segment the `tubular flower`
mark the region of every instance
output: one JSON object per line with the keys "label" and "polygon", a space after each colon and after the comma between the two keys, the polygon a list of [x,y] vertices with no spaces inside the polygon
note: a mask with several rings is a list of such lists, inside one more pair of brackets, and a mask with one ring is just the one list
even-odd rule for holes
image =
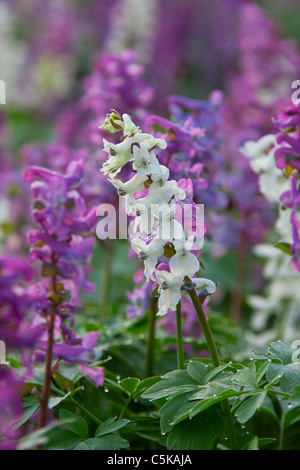
{"label": "tubular flower", "polygon": [[[103,164],[102,173],[109,175],[112,183],[119,187],[119,194],[127,199],[127,213],[135,215],[134,235],[131,239],[131,246],[134,251],[144,263],[144,273],[147,280],[154,281],[158,288],[159,298],[158,302],[159,310],[158,315],[164,315],[170,310],[175,310],[179,301],[187,292],[188,288],[195,288],[199,290],[205,288],[208,295],[212,294],[216,289],[216,285],[208,279],[197,279],[195,276],[199,269],[199,262],[193,251],[198,252],[199,247],[195,235],[190,235],[191,228],[199,223],[200,216],[196,210],[188,210],[196,206],[191,199],[191,181],[183,181],[169,180],[169,170],[164,165],[160,165],[156,153],[157,149],[166,149],[167,143],[162,139],[156,139],[150,134],[142,133],[140,129],[132,123],[128,115],[123,115],[123,123],[118,113],[114,112],[107,116],[103,128],[108,130],[113,127],[123,131],[122,143],[114,145],[104,141],[104,149],[109,155],[108,161]],[[126,182],[119,181],[115,184],[114,175],[130,162],[132,162],[132,169],[135,174],[132,179]],[[178,215],[179,211],[185,210],[185,201],[187,204],[188,221],[187,228]],[[141,198],[140,194],[142,180],[144,186]],[[126,132],[128,125],[132,133]]]}
{"label": "tubular flower", "polygon": [[30,231],[28,237],[29,242],[32,246],[29,257],[29,262],[41,261],[43,281],[35,286],[31,286],[36,295],[36,301],[34,305],[36,315],[35,322],[44,328],[44,334],[37,343],[38,349],[34,352],[33,361],[40,363],[45,361],[47,348],[47,326],[54,307],[55,311],[54,328],[54,342],[51,355],[59,361],[63,360],[68,364],[78,363],[82,373],[88,377],[98,386],[103,383],[103,370],[99,368],[93,368],[89,363],[97,358],[94,348],[99,336],[98,332],[92,332],[82,338],[78,337],[72,329],[74,323],[73,314],[76,310],[76,305],[80,305],[79,295],[81,290],[92,291],[94,287],[87,278],[89,261],[90,262],[95,241],[92,232],[96,219],[96,207],[86,208],[84,199],[78,191],[83,179],[83,164],[81,160],[72,162],[68,165],[65,175],[42,167],[29,167],[25,174],[26,181],[31,183],[31,188],[34,198],[32,209],[33,216],[39,228]]}

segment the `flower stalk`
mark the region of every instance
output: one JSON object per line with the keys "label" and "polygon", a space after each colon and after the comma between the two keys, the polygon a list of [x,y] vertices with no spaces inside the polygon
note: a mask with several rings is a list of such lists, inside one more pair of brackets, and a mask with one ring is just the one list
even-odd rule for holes
{"label": "flower stalk", "polygon": [[176,325],[177,345],[177,368],[180,369],[184,369],[184,360],[183,349],[182,328],[181,307],[181,302],[179,302],[176,307]]}
{"label": "flower stalk", "polygon": [[148,330],[147,350],[146,361],[146,376],[149,377],[153,376],[154,370],[154,364],[155,342],[155,327],[157,311],[157,298],[152,298],[149,311]]}
{"label": "flower stalk", "polygon": [[[45,366],[44,379],[41,398],[40,403],[40,410],[38,422],[38,430],[46,426],[48,413],[48,404],[50,392],[51,383],[52,379],[52,362],[53,340],[54,326],[55,322],[56,310],[56,305],[55,298],[57,289],[56,288],[56,275],[51,276],[51,293],[50,291],[49,296],[51,303],[50,316],[48,324],[48,332],[47,345]],[[53,253],[52,256],[53,263],[54,265],[55,258]],[[41,446],[38,446],[38,449],[41,449]]]}
{"label": "flower stalk", "polygon": [[[196,312],[204,334],[211,357],[213,363],[215,367],[219,367],[221,363],[218,352],[209,324],[207,320],[200,300],[197,294],[195,289],[189,291],[189,294],[193,303]],[[236,449],[238,448],[233,420],[228,400],[222,401],[222,406],[227,432],[230,437],[232,449]]]}

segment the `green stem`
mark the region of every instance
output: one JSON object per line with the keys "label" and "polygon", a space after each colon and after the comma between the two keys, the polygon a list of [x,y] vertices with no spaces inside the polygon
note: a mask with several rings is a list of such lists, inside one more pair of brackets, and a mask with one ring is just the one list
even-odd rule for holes
{"label": "green stem", "polygon": [[207,320],[201,303],[199,299],[195,289],[192,289],[189,293],[195,309],[200,323],[203,331],[212,360],[213,364],[217,367],[221,365],[219,356],[212,334],[210,327]]}
{"label": "green stem", "polygon": [[[207,320],[201,303],[199,299],[195,289],[189,291],[190,296],[195,309],[203,331],[211,357],[213,364],[217,367],[221,365],[221,362],[219,356],[208,321]],[[234,425],[232,416],[228,400],[223,400],[222,405],[227,431],[231,441],[232,449],[238,449]]]}
{"label": "green stem", "polygon": [[71,396],[71,401],[80,409],[88,416],[89,416],[91,420],[95,422],[96,424],[101,425],[103,422],[94,415],[87,409],[76,400],[72,397]]}
{"label": "green stem", "polygon": [[128,408],[128,407],[131,402],[135,397],[135,396],[139,395],[140,392],[138,392],[134,393],[135,394],[129,396],[127,400],[120,413],[119,418],[119,419],[123,419],[121,418],[123,417],[125,412]]}
{"label": "green stem", "polygon": [[285,425],[284,420],[284,416],[283,413],[280,422],[280,428],[279,443],[278,450],[283,450],[284,446],[284,435]]}
{"label": "green stem", "polygon": [[153,376],[154,364],[155,342],[155,325],[157,309],[157,298],[152,298],[150,308],[149,314],[148,333],[147,351],[146,362],[146,373],[147,377]]}
{"label": "green stem", "polygon": [[125,415],[124,414],[132,400],[132,396],[129,396],[129,397],[126,402],[124,406],[121,411],[120,416],[119,414],[119,419],[123,419],[121,418]]}
{"label": "green stem", "polygon": [[179,302],[176,307],[176,323],[177,343],[177,365],[178,369],[184,369],[184,359],[183,350],[182,329],[181,308],[181,302]]}

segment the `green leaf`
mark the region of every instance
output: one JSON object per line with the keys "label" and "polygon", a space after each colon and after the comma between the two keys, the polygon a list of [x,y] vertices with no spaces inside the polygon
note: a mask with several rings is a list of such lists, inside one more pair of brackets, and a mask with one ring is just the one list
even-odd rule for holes
{"label": "green leaf", "polygon": [[243,448],[246,450],[259,450],[258,441],[258,437],[256,436]]}
{"label": "green leaf", "polygon": [[57,383],[59,386],[60,387],[64,389],[73,389],[74,387],[74,383],[69,379],[65,377],[58,372],[56,371],[54,375],[54,378]]}
{"label": "green leaf", "polygon": [[288,343],[282,341],[278,341],[276,342],[272,342],[270,348],[267,350],[269,350],[269,354],[272,358],[277,359],[279,359],[283,364],[287,364],[292,363],[292,360],[293,354],[297,349],[296,347],[292,347],[292,345]]}
{"label": "green leaf", "polygon": [[168,449],[175,450],[210,450],[213,448],[216,437],[216,429],[221,429],[223,434],[224,423],[221,417],[211,411],[198,416],[191,420],[184,421],[174,428],[170,433],[167,440]]}
{"label": "green leaf", "polygon": [[260,408],[265,398],[267,393],[266,391],[261,391],[263,392],[257,393],[249,398],[246,398],[237,409],[235,413],[235,417],[236,416],[239,423],[243,424],[247,422],[255,413],[258,408]]}
{"label": "green leaf", "polygon": [[190,417],[193,417],[209,408],[218,403],[228,398],[234,397],[240,394],[233,389],[228,389],[220,394],[219,396],[201,400],[200,402],[197,402],[193,408],[190,413]]}
{"label": "green leaf", "polygon": [[117,420],[117,416],[109,419],[100,425],[97,429],[94,436],[98,437],[115,432],[127,425],[130,421],[126,419],[123,419]]}
{"label": "green leaf", "polygon": [[36,430],[20,439],[18,443],[18,449],[21,450],[27,450],[34,449],[37,445],[42,445],[48,442],[49,439],[48,434],[50,431],[59,426],[58,422],[47,426],[41,429]]}
{"label": "green leaf", "polygon": [[291,401],[292,401],[294,405],[300,405],[300,386],[296,386],[293,391],[293,394],[291,396]]}
{"label": "green leaf", "polygon": [[284,416],[285,427],[289,427],[290,426],[296,422],[300,420],[300,406],[296,407],[295,407],[288,411]]}
{"label": "green leaf", "polygon": [[250,363],[249,366],[237,372],[233,378],[233,382],[238,385],[242,387],[251,387],[256,388],[257,383],[256,374],[256,367],[254,363]]}
{"label": "green leaf", "polygon": [[258,385],[260,381],[264,376],[267,371],[270,364],[270,362],[268,361],[264,361],[257,370],[256,377],[256,382]]}
{"label": "green leaf", "polygon": [[[178,411],[188,406],[190,410],[193,406],[193,403],[189,402],[189,398],[188,394],[184,394],[186,395],[181,395],[170,398],[162,407],[160,410],[161,422],[160,421],[162,431],[166,433],[170,431],[174,425],[174,421],[175,417],[180,412]],[[185,411],[182,420],[189,415],[185,416]]]}
{"label": "green leaf", "polygon": [[123,391],[123,390],[119,383],[106,377],[105,378],[105,386],[108,388],[106,389],[118,391]]}
{"label": "green leaf", "polygon": [[205,378],[205,383],[207,383],[211,381],[211,380],[215,380],[222,372],[230,366],[232,365],[230,364],[224,364],[220,366],[215,368],[209,372],[207,376]]}
{"label": "green leaf", "polygon": [[10,367],[15,368],[21,368],[22,366],[22,364],[14,358],[12,358],[8,357],[7,360],[8,364],[9,362]]}
{"label": "green leaf", "polygon": [[47,441],[42,448],[45,450],[71,450],[82,441],[82,437],[81,437],[74,433],[68,430],[62,429],[55,429],[47,433]]}
{"label": "green leaf", "polygon": [[278,242],[274,244],[275,247],[285,253],[291,256],[291,244],[284,242]]}
{"label": "green leaf", "polygon": [[40,404],[38,400],[32,396],[28,396],[23,399],[23,405],[25,410],[22,416],[14,425],[14,429],[16,429],[28,421],[29,418],[33,415],[35,411],[39,408]]}
{"label": "green leaf", "polygon": [[74,450],[118,450],[130,447],[128,441],[127,441],[116,435],[110,435],[102,437],[91,438],[82,442],[76,446]]}
{"label": "green leaf", "polygon": [[82,390],[82,387],[78,387],[78,388],[69,392],[63,396],[57,397],[53,397],[49,399],[48,404],[48,408],[51,409],[55,407],[63,401],[67,399],[72,397],[77,391]]}
{"label": "green leaf", "polygon": [[197,382],[190,377],[187,371],[181,370],[177,370],[168,373],[164,375],[161,381],[157,383],[152,386],[142,394],[142,398],[146,398],[152,400],[156,400],[160,398],[166,397],[173,394],[175,395],[185,393],[189,391],[196,390],[199,388]]}
{"label": "green leaf", "polygon": [[60,420],[65,420],[69,418],[70,420],[69,425],[68,423],[67,428],[75,434],[85,439],[88,437],[88,427],[86,422],[82,416],[75,415],[75,414],[67,410],[63,409],[62,408],[59,412],[59,416]]}
{"label": "green leaf", "polygon": [[212,364],[206,365],[200,362],[189,361],[187,368],[187,371],[190,377],[202,385],[206,384],[205,383],[205,378],[210,370],[215,367]]}
{"label": "green leaf", "polygon": [[137,391],[141,392],[140,393],[148,389],[153,385],[161,381],[161,377],[159,376],[154,376],[156,377],[152,377],[142,380],[139,384],[137,388]]}
{"label": "green leaf", "polygon": [[86,332],[99,331],[99,325],[95,323],[89,322],[84,324],[84,328]]}
{"label": "green leaf", "polygon": [[265,387],[266,389],[280,380],[280,386],[283,392],[292,392],[294,388],[300,384],[300,362],[295,360],[295,354],[298,350],[297,347],[294,347],[289,343],[278,341],[272,343],[268,350],[268,360],[271,361],[266,371],[266,378],[269,383],[269,385]]}
{"label": "green leaf", "polygon": [[130,395],[130,396],[133,395],[137,388],[140,382],[141,381],[137,378],[124,378],[120,383],[120,385],[124,391]]}
{"label": "green leaf", "polygon": [[271,363],[268,369],[267,374],[267,381],[271,382],[277,378],[280,379],[280,387],[283,392],[288,392],[288,393],[292,392],[294,388],[300,384],[300,364],[298,363],[285,364]]}

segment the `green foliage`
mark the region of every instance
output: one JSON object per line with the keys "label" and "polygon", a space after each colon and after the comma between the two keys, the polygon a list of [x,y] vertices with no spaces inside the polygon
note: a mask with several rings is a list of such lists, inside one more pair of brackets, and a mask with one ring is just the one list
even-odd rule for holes
{"label": "green foliage", "polygon": [[[249,435],[248,431],[243,432],[244,425],[252,419],[257,412],[275,416],[276,422],[280,429],[282,415],[284,415],[285,426],[298,422],[300,409],[300,383],[299,368],[300,364],[291,362],[295,349],[286,343],[278,342],[272,344],[266,355],[258,355],[258,359],[249,362],[247,366],[229,362],[216,367],[206,360],[193,360],[188,363],[186,370],[175,370],[162,376],[159,381],[150,387],[141,396],[155,403],[159,410],[161,429],[163,433],[169,433],[168,440],[168,447],[174,449],[212,449],[216,444],[228,447],[229,443],[224,434],[224,427],[216,426],[211,430],[212,423],[218,423],[222,413],[221,403],[229,398],[232,413],[236,419],[236,425],[241,424],[240,431],[241,437]],[[254,436],[251,442],[247,444],[240,438],[241,445],[248,449],[259,448],[273,443],[273,436],[260,440],[258,436]],[[298,405],[292,410],[288,410],[293,404]]]}
{"label": "green foliage", "polygon": [[[231,445],[224,420],[223,405],[228,399],[235,426],[238,448],[245,450],[287,448],[300,448],[293,436],[300,426],[300,363],[295,360],[297,350],[287,343],[274,342],[266,352],[253,354],[252,358],[244,363],[223,361],[219,367],[215,367],[209,358],[196,357],[188,361],[184,370],[170,370],[170,365],[176,364],[176,352],[167,352],[172,343],[168,337],[158,334],[156,338],[156,376],[145,378],[145,336],[141,336],[146,324],[144,319],[131,322],[119,319],[114,321],[105,321],[100,332],[102,341],[94,365],[102,364],[105,370],[104,386],[96,389],[75,366],[59,365],[53,377],[49,407],[54,413],[55,425],[29,435],[20,441],[19,448],[30,449],[41,443],[45,449],[107,450],[130,449],[164,449],[179,450],[230,449]],[[43,380],[43,368],[37,365],[33,378],[28,379],[28,392],[24,399],[24,415],[14,426],[28,425],[39,407],[38,395],[41,391]],[[230,349],[234,334],[230,331],[230,323],[215,315],[211,322]],[[96,325],[92,322],[87,322],[86,331],[94,331]]]}

